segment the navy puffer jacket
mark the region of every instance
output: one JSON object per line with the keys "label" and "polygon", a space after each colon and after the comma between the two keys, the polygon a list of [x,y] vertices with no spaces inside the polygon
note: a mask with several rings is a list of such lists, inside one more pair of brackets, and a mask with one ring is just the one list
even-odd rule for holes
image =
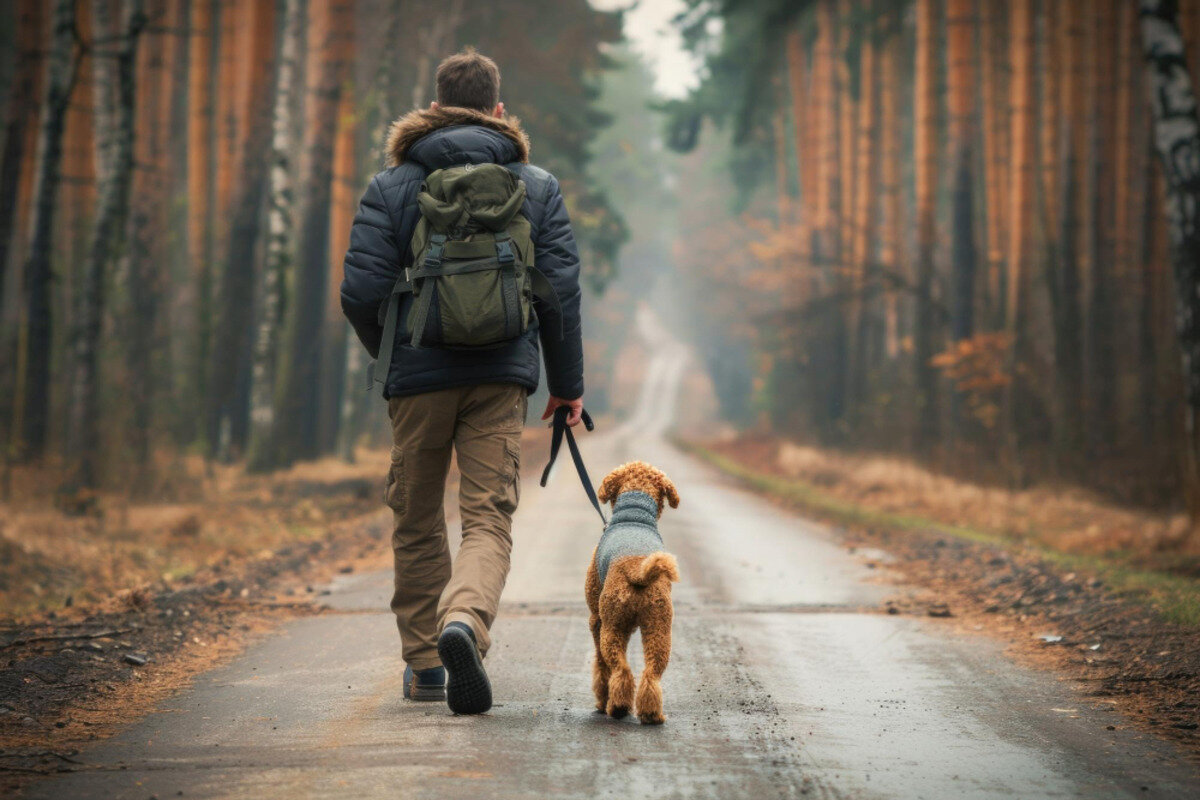
{"label": "navy puffer jacket", "polygon": [[404,295],[391,364],[387,374],[385,397],[401,396],[481,383],[516,383],[533,393],[539,384],[539,338],[544,349],[549,391],[554,396],[572,400],[583,394],[583,362],[580,318],[579,255],[559,185],[553,175],[528,163],[528,141],[515,118],[501,119],[463,108],[444,107],[411,112],[392,125],[388,143],[388,168],[376,175],[366,190],[354,219],[341,288],[342,310],[373,359],[380,349],[386,303],[396,279],[413,261],[410,243],[419,214],[417,197],[422,181],[433,170],[465,163],[496,163],[506,165],[526,184],[527,194],[523,210],[531,223],[536,265],[555,287],[562,307],[562,327],[556,309],[535,299],[537,320],[521,337],[502,347],[476,351],[410,347],[404,324],[412,305],[412,295]]}

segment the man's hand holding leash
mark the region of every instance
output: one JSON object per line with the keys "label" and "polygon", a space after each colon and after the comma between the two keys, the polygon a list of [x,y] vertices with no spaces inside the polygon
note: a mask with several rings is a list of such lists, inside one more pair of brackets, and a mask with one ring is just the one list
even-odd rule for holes
{"label": "man's hand holding leash", "polygon": [[558,407],[566,407],[570,409],[567,418],[566,423],[568,427],[574,427],[580,423],[584,406],[582,397],[571,400],[567,400],[552,396],[548,400],[546,408],[541,418],[543,421],[551,418]]}

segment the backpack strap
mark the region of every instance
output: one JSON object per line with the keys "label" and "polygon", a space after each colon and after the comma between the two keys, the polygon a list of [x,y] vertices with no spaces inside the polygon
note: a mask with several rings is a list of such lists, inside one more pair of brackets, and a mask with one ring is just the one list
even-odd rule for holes
{"label": "backpack strap", "polygon": [[[433,288],[431,287],[424,291],[418,290],[415,281],[420,278],[414,277],[414,293],[417,299],[412,322],[413,331],[411,345],[415,348],[420,348],[432,302]],[[426,253],[419,270],[413,275],[428,276],[436,270],[440,270],[442,263],[442,258],[447,239],[446,234],[436,233],[431,237],[431,245]],[[420,289],[425,289],[423,280]]]}
{"label": "backpack strap", "polygon": [[[386,385],[394,344],[401,296],[412,291],[412,283],[404,273],[395,282],[387,302],[381,342],[377,359],[369,364],[367,370],[367,390],[371,391],[378,382],[382,390],[386,390]],[[383,365],[381,370],[379,364]]]}

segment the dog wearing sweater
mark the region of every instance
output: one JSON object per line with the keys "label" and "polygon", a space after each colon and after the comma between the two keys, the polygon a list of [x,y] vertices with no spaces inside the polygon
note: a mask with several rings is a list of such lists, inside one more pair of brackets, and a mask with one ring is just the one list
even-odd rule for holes
{"label": "dog wearing sweater", "polygon": [[[675,557],[665,551],[656,525],[666,503],[676,509],[680,500],[674,484],[659,470],[641,461],[624,464],[605,476],[598,493],[599,501],[612,503],[612,513],[586,575],[585,591],[596,652],[593,670],[593,686],[597,710],[620,720],[634,709],[643,724],[660,724],[665,721],[660,680],[670,658],[673,611],[670,584],[679,580]],[[640,629],[645,667],[637,687],[625,653],[633,630]]]}

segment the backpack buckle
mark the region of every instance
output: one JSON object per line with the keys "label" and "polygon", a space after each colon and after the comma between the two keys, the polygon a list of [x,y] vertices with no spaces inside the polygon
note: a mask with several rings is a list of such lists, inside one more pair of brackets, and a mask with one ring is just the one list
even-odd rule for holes
{"label": "backpack buckle", "polygon": [[431,243],[423,262],[424,268],[435,268],[440,266],[442,262],[442,255],[447,237],[443,234],[434,234],[431,238]]}
{"label": "backpack buckle", "polygon": [[497,259],[500,264],[510,264],[515,262],[515,255],[513,251],[511,238],[506,235],[496,239],[496,245]]}

